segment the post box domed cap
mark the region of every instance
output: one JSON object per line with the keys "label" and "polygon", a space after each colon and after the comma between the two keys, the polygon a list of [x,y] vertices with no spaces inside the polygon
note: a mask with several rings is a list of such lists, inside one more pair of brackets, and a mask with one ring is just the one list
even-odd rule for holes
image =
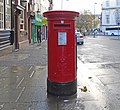
{"label": "post box domed cap", "polygon": [[67,17],[74,18],[79,16],[79,12],[72,11],[68,11],[62,10],[63,11],[59,10],[54,10],[56,11],[48,11],[43,13],[43,16],[49,18],[47,19],[52,18],[67,18],[65,17],[69,18]]}

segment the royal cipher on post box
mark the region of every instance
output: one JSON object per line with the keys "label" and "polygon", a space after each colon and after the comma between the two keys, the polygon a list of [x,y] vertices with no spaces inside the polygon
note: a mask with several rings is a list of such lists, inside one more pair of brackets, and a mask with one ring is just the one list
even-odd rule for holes
{"label": "royal cipher on post box", "polygon": [[70,11],[49,11],[43,13],[43,16],[47,18],[48,22],[48,69],[47,88],[47,92],[54,95],[64,96],[71,95],[75,94],[77,91],[77,87],[76,62],[76,47],[75,28],[75,17],[79,16],[79,14],[78,12]]}

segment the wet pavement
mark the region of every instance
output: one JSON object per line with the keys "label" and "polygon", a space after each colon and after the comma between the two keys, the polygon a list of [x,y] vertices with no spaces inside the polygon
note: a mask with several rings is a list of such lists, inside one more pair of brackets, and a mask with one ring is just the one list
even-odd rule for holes
{"label": "wet pavement", "polygon": [[[89,37],[86,39],[85,40],[85,45],[81,46],[78,46],[78,57],[82,62],[87,69],[92,73],[91,76],[94,75],[97,82],[91,78],[91,81],[95,84],[97,85],[97,89],[107,97],[106,99],[111,99],[109,100],[115,103],[110,105],[116,105],[114,106],[118,108],[114,108],[112,109],[111,107],[108,109],[113,110],[119,110],[120,108],[120,79],[119,81],[120,77],[120,48],[119,50],[120,44],[120,38],[119,40],[117,36],[98,36],[95,38]],[[105,101],[108,102],[110,101]]]}
{"label": "wet pavement", "polygon": [[[81,60],[78,55],[77,67],[78,65],[77,74],[77,94],[70,96],[65,97],[55,96],[48,94],[47,93],[46,89],[47,89],[46,85],[47,79],[47,45],[45,40],[41,45],[37,44],[30,45],[30,46],[24,49],[19,50],[18,52],[14,52],[8,55],[0,57],[0,110],[120,110],[120,97],[118,100],[117,98],[111,95],[115,95],[113,93],[108,90],[110,89],[105,88],[103,83],[93,74],[91,72]],[[85,86],[88,90],[84,91],[83,90]],[[105,79],[102,80],[105,81]]]}

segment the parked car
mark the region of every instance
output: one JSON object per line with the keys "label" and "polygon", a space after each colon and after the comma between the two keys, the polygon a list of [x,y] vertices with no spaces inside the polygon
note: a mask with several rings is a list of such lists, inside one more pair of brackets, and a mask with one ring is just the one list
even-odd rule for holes
{"label": "parked car", "polygon": [[84,43],[84,37],[80,32],[76,32],[75,34],[77,42],[77,44],[79,44],[83,45]]}

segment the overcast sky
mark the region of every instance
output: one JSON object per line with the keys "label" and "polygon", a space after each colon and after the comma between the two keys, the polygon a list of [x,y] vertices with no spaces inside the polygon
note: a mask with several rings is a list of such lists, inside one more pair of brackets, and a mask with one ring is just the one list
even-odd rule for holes
{"label": "overcast sky", "polygon": [[[85,10],[90,10],[93,14],[94,12],[94,5],[95,7],[95,12],[96,14],[100,14],[101,12],[101,8],[102,0],[63,0],[63,5],[62,3],[61,5],[61,2],[62,0],[53,0],[54,7],[52,8],[55,10],[60,10],[61,8],[61,7],[62,4],[63,9],[64,10],[78,11],[79,12]],[[95,4],[96,3],[98,4]]]}

